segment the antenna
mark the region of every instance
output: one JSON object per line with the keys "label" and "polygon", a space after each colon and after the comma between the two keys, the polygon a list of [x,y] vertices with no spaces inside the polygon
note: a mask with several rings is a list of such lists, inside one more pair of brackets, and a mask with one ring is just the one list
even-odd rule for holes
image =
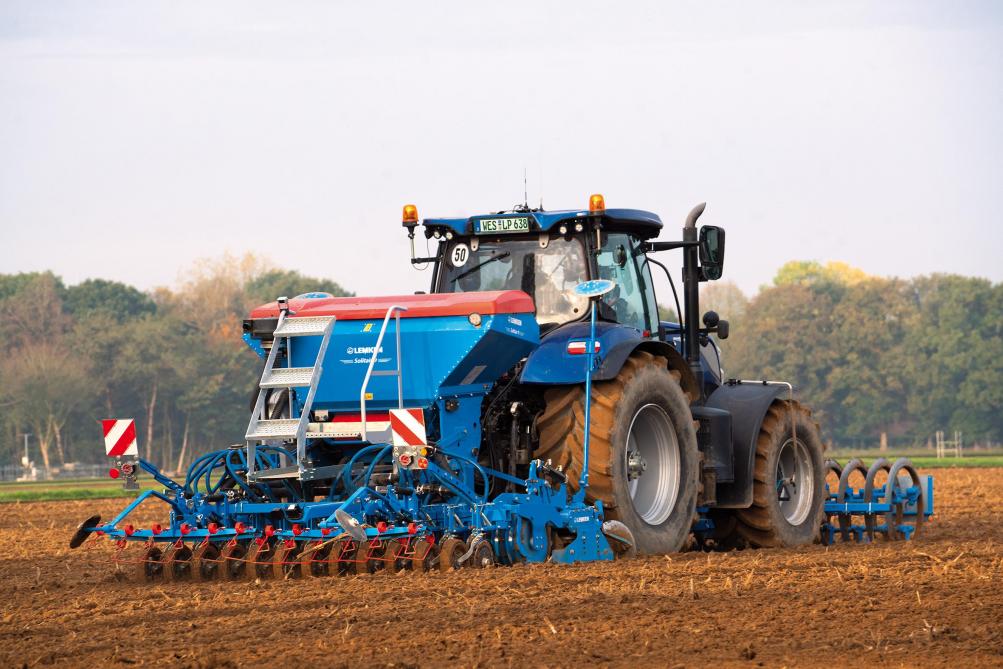
{"label": "antenna", "polygon": [[542,166],[541,165],[539,176],[539,210],[543,212],[543,178],[542,174],[543,174]]}
{"label": "antenna", "polygon": [[527,174],[527,170],[524,165],[524,205],[526,210],[529,210],[528,203],[528,197]]}

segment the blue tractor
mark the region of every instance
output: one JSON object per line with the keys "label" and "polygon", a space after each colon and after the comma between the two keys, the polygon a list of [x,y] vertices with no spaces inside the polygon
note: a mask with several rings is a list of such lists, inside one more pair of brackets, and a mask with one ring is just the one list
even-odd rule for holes
{"label": "blue tractor", "polygon": [[[182,482],[169,479],[147,461],[125,458],[117,466],[133,484],[137,471],[146,471],[165,487],[144,492],[109,524],[95,516],[80,524],[71,547],[98,533],[112,538],[124,556],[126,547],[142,547],[132,561],[142,578],[197,579],[308,576],[548,561],[573,562],[680,551],[694,538],[703,545],[795,546],[822,539],[910,535],[930,510],[932,488],[906,463],[882,463],[856,488],[849,477],[863,467],[856,462],[836,491],[825,479],[844,471],[825,459],[818,426],[785,382],[725,380],[714,336],[727,338],[729,324],[712,311],[700,316],[698,285],[722,276],[726,231],[714,226],[697,227],[703,204],[689,212],[679,241],[655,241],[663,229],[658,215],[634,209],[606,209],[602,195],[591,196],[588,210],[548,211],[526,207],[473,217],[424,219],[424,236],[439,247],[431,257],[415,257],[414,242],[419,221],[415,206],[404,207],[403,224],[411,241],[413,264],[432,268],[430,291],[392,298],[337,298],[321,293],[284,298],[255,309],[243,323],[245,342],[264,359],[244,443],[199,457]],[[659,320],[652,266],[673,277],[652,255],[674,249],[682,251],[682,308],[672,286],[681,324]],[[170,509],[168,523],[141,529],[125,522],[134,508],[154,498]],[[870,520],[855,525],[851,510]]]}

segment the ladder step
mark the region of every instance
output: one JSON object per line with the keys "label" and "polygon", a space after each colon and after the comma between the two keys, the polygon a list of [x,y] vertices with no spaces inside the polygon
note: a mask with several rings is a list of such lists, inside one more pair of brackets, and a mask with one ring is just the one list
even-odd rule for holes
{"label": "ladder step", "polygon": [[299,477],[299,470],[298,466],[294,465],[289,467],[267,469],[256,472],[253,476],[254,480],[268,480],[295,479]]}
{"label": "ladder step", "polygon": [[260,383],[261,388],[306,387],[311,385],[315,369],[314,367],[295,368],[273,368],[266,374]]}
{"label": "ladder step", "polygon": [[245,439],[252,441],[290,439],[296,438],[300,423],[300,419],[273,419],[269,420],[260,420],[253,424],[245,436]]}
{"label": "ladder step", "polygon": [[328,325],[335,320],[335,316],[313,316],[309,317],[294,317],[286,318],[280,327],[274,331],[274,337],[318,336],[323,335]]}

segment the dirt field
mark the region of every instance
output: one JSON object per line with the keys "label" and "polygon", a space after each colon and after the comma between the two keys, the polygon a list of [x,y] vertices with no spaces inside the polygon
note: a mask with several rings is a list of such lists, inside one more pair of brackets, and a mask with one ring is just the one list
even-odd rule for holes
{"label": "dirt field", "polygon": [[425,575],[410,573],[281,582],[143,585],[115,579],[108,546],[70,551],[65,544],[77,522],[95,510],[107,517],[122,506],[121,500],[0,505],[0,542],[7,556],[0,563],[0,667],[48,665],[214,667],[241,666],[300,667],[521,666],[867,666],[1003,666],[1003,469],[937,470],[937,515],[917,542],[720,553],[691,553],[610,564],[567,567],[543,565]]}

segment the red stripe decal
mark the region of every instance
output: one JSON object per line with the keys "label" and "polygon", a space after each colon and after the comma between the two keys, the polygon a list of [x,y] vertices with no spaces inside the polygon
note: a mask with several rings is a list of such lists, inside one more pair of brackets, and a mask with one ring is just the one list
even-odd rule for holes
{"label": "red stripe decal", "polygon": [[107,437],[107,436],[111,431],[114,427],[117,422],[117,419],[103,419],[102,422],[103,432],[103,436]]}
{"label": "red stripe decal", "polygon": [[136,438],[135,423],[130,421],[123,433],[115,445],[108,454],[110,456],[117,456],[124,453]]}
{"label": "red stripe decal", "polygon": [[392,432],[400,436],[407,444],[415,446],[423,445],[421,440],[394,415],[390,415],[391,428]]}

